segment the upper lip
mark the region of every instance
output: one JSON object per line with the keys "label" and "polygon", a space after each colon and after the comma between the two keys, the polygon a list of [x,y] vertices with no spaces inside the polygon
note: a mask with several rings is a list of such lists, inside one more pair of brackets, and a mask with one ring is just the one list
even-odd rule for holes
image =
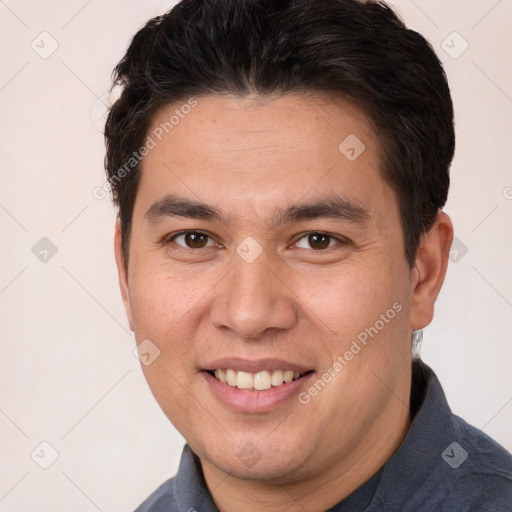
{"label": "upper lip", "polygon": [[312,368],[297,363],[276,358],[269,358],[249,360],[250,359],[228,357],[230,358],[220,358],[212,361],[206,364],[202,369],[208,371],[220,369],[228,369],[239,370],[251,373],[256,373],[265,370],[269,371],[278,370],[290,370],[302,373],[312,370]]}

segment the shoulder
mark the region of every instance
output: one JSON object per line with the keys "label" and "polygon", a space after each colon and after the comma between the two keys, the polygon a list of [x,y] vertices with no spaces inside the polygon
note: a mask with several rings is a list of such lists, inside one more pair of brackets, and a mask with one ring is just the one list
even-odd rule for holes
{"label": "shoulder", "polygon": [[441,385],[434,372],[421,361],[413,365],[413,382],[411,398],[411,408],[413,419],[409,432],[401,447],[384,469],[380,492],[375,500],[376,510],[386,510],[385,505],[390,501],[397,504],[393,510],[404,512],[454,512],[512,512],[512,455],[484,432],[452,413]]}
{"label": "shoulder", "polygon": [[446,481],[446,502],[450,503],[454,510],[498,512],[510,512],[512,508],[512,455],[499,444],[480,430],[470,425],[460,417],[453,415],[453,423],[457,432],[457,440],[447,446],[442,455],[443,462],[448,473]]}

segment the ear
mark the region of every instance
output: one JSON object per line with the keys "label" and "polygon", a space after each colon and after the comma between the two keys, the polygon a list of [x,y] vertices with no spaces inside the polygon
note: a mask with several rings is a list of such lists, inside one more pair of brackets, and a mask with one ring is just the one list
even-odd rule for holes
{"label": "ear", "polygon": [[449,253],[453,238],[453,228],[451,220],[447,214],[440,211],[434,224],[428,232],[422,235],[417,253],[414,267],[412,271],[411,288],[412,297],[411,320],[411,329],[419,330],[425,327],[432,321],[434,310],[434,304],[444,281],[448,264]]}
{"label": "ear", "polygon": [[118,271],[119,283],[122,298],[129,323],[129,327],[133,332],[133,320],[130,299],[128,275],[128,269],[125,263],[125,259],[123,254],[122,245],[121,224],[119,218],[116,223],[114,241],[115,258]]}

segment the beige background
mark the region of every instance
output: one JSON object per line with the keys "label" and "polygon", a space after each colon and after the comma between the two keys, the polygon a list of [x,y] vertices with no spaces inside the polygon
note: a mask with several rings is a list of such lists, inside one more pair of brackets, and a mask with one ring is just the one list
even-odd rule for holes
{"label": "beige background", "polygon": [[[160,483],[175,474],[183,441],[154,402],[133,352],[134,340],[128,328],[118,290],[112,248],[114,212],[108,200],[96,200],[91,191],[105,182],[102,167],[104,151],[100,120],[112,69],[122,55],[131,36],[144,21],[169,7],[161,1],[48,0],[0,1],[0,77],[1,161],[0,218],[2,237],[2,264],[0,268],[1,347],[0,448],[0,511],[130,511]],[[433,367],[443,383],[453,410],[511,450],[512,396],[511,376],[512,250],[512,156],[511,0],[453,0],[449,1],[399,0],[393,2],[408,24],[428,38],[444,62],[454,95],[458,144],[452,171],[452,188],[446,211],[452,216],[460,243],[455,250],[433,324],[425,330],[423,357]],[[43,237],[49,238],[59,251],[42,263],[31,249]],[[52,462],[52,449],[40,442],[50,443],[59,458],[46,470],[39,466]]]}

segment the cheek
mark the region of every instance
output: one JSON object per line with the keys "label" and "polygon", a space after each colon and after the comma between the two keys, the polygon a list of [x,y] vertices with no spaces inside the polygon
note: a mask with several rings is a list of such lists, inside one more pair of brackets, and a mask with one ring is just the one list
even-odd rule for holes
{"label": "cheek", "polygon": [[142,324],[147,323],[146,319],[156,320],[158,325],[166,324],[170,325],[180,319],[205,293],[208,283],[206,279],[200,279],[189,271],[175,268],[166,263],[154,262],[150,260],[144,266],[140,265],[133,274],[130,284],[130,296],[134,313]]}
{"label": "cheek", "polygon": [[204,289],[200,286],[200,282],[196,279],[191,282],[172,273],[162,269],[158,270],[141,271],[135,274],[130,285],[130,298],[135,327],[135,334],[138,341],[145,338],[152,339],[163,351],[166,340],[170,338],[178,340],[182,339],[179,334],[187,320],[187,316],[204,294]]}
{"label": "cheek", "polygon": [[382,265],[378,267],[355,264],[335,268],[321,277],[319,273],[308,277],[302,276],[298,277],[296,281],[297,296],[301,299],[304,305],[303,309],[305,314],[310,316],[311,321],[324,326],[326,331],[340,340],[357,335],[359,331],[373,324],[398,301],[405,310],[406,289],[406,277],[396,269],[382,269]]}
{"label": "cheek", "polygon": [[168,369],[177,374],[191,373],[191,365],[198,353],[205,345],[199,342],[208,334],[204,331],[209,328],[208,313],[219,279],[226,273],[213,268],[208,271],[183,266],[179,267],[165,263],[148,261],[144,267],[140,266],[134,274],[130,286],[130,298],[134,320],[135,336],[138,342],[148,338],[156,344],[161,352],[160,362],[165,364]]}
{"label": "cheek", "polygon": [[198,327],[197,316],[200,312],[208,289],[208,283],[195,277],[171,271],[170,267],[157,266],[157,270],[144,270],[141,266],[134,275],[129,288],[135,327],[135,335],[138,344],[147,339],[155,344],[159,353],[151,364],[142,365],[143,372],[156,401],[176,427],[192,421],[186,411],[190,406],[190,396],[188,391],[195,376],[193,336]]}

